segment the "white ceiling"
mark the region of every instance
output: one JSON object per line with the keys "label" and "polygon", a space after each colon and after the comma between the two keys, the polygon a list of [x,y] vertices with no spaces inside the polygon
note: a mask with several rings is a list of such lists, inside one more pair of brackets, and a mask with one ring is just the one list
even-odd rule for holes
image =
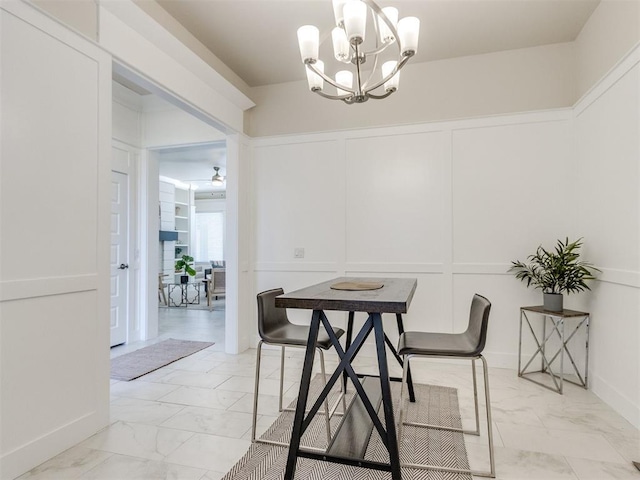
{"label": "white ceiling", "polygon": [[196,194],[202,193],[222,191],[226,190],[226,186],[221,186],[214,187],[211,183],[211,178],[214,174],[213,166],[221,167],[220,174],[226,177],[226,148],[225,141],[205,144],[161,149],[156,151],[159,164],[159,175],[197,186]]}
{"label": "white ceiling", "polygon": [[[331,0],[158,0],[159,4],[250,86],[257,86],[305,79],[305,74],[298,51],[296,33],[298,27],[307,24],[317,25],[321,32],[321,39],[329,37],[334,24]],[[401,16],[417,16],[421,21],[419,51],[412,63],[522,48],[574,40],[600,0],[377,0],[380,6],[397,6]],[[330,49],[330,38],[322,44],[326,51]],[[331,53],[321,54],[326,61]]]}

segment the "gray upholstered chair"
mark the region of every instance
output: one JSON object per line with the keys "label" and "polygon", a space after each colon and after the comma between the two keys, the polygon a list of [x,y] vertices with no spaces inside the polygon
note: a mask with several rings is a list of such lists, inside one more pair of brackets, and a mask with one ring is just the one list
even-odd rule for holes
{"label": "gray upholstered chair", "polygon": [[[401,440],[403,425],[447,430],[461,432],[467,434],[480,435],[478,398],[475,361],[479,358],[483,364],[484,381],[490,469],[487,473],[461,469],[454,469],[435,465],[417,464],[406,464],[407,467],[468,473],[478,476],[495,477],[495,466],[493,442],[489,386],[487,362],[481,354],[485,346],[488,322],[491,304],[485,297],[475,294],[472,300],[468,326],[465,332],[457,334],[418,332],[405,332],[399,338],[398,353],[404,357],[403,377],[398,418],[398,439]],[[404,421],[404,393],[410,361],[416,357],[431,358],[462,358],[471,360],[474,395],[476,430],[472,431],[442,426]]]}
{"label": "gray upholstered chair", "polygon": [[[257,295],[258,315],[258,328],[261,339],[258,344],[257,351],[253,413],[252,434],[251,441],[286,446],[290,445],[283,443],[260,439],[256,439],[256,429],[261,359],[262,344],[281,346],[281,360],[279,402],[279,411],[292,410],[283,408],[283,392],[285,347],[306,347],[309,333],[309,327],[292,323],[288,320],[286,309],[275,307],[275,298],[285,292],[281,288],[261,292]],[[316,346],[319,353],[321,371],[325,384],[327,380],[323,350],[324,352],[333,346],[327,333],[322,328],[318,334]],[[330,420],[330,412],[328,403],[325,399],[324,408],[328,443],[331,439]],[[337,328],[333,329],[338,339],[344,334],[344,330]]]}
{"label": "gray upholstered chair", "polygon": [[204,282],[207,301],[207,305],[211,311],[213,296],[217,301],[219,296],[226,296],[226,270],[222,268],[216,268],[212,269],[205,269],[205,275]]}

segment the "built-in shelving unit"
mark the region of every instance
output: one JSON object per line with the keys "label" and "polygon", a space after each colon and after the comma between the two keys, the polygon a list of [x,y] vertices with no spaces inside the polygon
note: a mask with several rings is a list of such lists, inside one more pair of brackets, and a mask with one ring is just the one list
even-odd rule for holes
{"label": "built-in shelving unit", "polygon": [[[190,248],[190,241],[191,207],[193,203],[192,194],[190,190],[175,187],[175,200],[174,204],[175,210],[175,229],[178,233],[178,240],[175,245],[176,251],[176,259],[180,258],[183,255],[192,255]],[[176,250],[180,249],[180,253]]]}
{"label": "built-in shelving unit", "polygon": [[175,261],[183,255],[193,256],[192,245],[191,246],[194,213],[195,211],[194,194],[192,190],[179,187],[167,182],[160,181],[160,230],[176,231],[178,237],[177,241],[163,241],[160,249],[161,255],[160,262],[163,273],[171,276],[175,274]]}

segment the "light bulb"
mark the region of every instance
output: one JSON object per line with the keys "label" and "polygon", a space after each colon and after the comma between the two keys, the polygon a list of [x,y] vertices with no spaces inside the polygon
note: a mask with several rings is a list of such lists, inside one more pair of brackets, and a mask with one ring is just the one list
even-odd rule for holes
{"label": "light bulb", "polygon": [[367,12],[367,5],[360,0],[348,0],[343,9],[344,15],[344,25],[347,37],[349,42],[360,44],[365,40],[365,36]]}
{"label": "light bulb", "polygon": [[[336,82],[341,85],[348,88],[352,88],[353,80],[353,74],[351,71],[343,70],[337,72],[335,76]],[[338,88],[337,91],[338,95],[344,95],[351,94],[351,92],[343,90]]]}
{"label": "light bulb", "polygon": [[420,20],[415,17],[405,17],[398,22],[398,34],[401,47],[401,52],[403,56],[412,55],[417,53],[419,34]]}
{"label": "light bulb", "polygon": [[345,31],[339,27],[335,27],[332,31],[332,38],[333,42],[334,56],[338,61],[345,62],[349,62],[351,55],[351,50],[350,45],[347,39]]}
{"label": "light bulb", "polygon": [[319,41],[319,31],[317,27],[310,25],[306,25],[301,27],[297,30],[297,34],[302,61],[305,63],[308,59],[312,64],[318,59]]}
{"label": "light bulb", "polygon": [[[380,34],[380,38],[383,43],[391,43],[396,40],[394,35],[386,23],[379,17]],[[397,28],[398,18],[398,10],[393,7],[383,7],[382,11],[393,26],[395,28]]]}
{"label": "light bulb", "polygon": [[[324,81],[322,77],[309,68],[309,66],[306,66],[306,71],[309,89],[313,91],[316,90],[322,90],[323,88]],[[320,71],[324,73],[324,63],[319,59],[313,66]]]}
{"label": "light bulb", "polygon": [[342,26],[344,22],[344,16],[343,12],[344,4],[348,1],[346,0],[333,0],[333,7],[336,26]]}
{"label": "light bulb", "polygon": [[[395,91],[399,88],[399,84],[400,72],[398,71],[394,76],[384,83],[384,87],[385,91],[391,90]],[[383,78],[387,77],[396,67],[397,63],[396,61],[387,61],[382,66],[382,74]]]}

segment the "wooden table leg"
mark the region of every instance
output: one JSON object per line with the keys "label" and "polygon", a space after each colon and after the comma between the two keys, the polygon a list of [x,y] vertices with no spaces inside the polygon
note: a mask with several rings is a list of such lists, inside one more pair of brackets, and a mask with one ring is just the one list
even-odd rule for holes
{"label": "wooden table leg", "polygon": [[298,452],[303,431],[303,423],[311,379],[317,340],[320,324],[320,319],[321,311],[314,310],[311,321],[302,374],[300,388],[296,408],[285,473],[284,480],[293,480],[296,468]]}
{"label": "wooden table leg", "polygon": [[389,373],[387,361],[384,330],[383,329],[382,318],[380,313],[372,313],[373,325],[375,336],[378,362],[379,366],[383,408],[384,409],[385,425],[392,478],[394,480],[401,480],[401,474],[398,443],[396,432],[396,428],[393,411],[393,402],[391,393]]}
{"label": "wooden table leg", "polygon": [[[351,311],[348,315],[348,319],[346,339],[345,346],[345,351],[348,351],[351,345],[352,341],[353,330],[354,318],[354,313],[356,312]],[[346,372],[343,375],[344,388],[343,390],[346,394],[347,388],[348,376]]]}

